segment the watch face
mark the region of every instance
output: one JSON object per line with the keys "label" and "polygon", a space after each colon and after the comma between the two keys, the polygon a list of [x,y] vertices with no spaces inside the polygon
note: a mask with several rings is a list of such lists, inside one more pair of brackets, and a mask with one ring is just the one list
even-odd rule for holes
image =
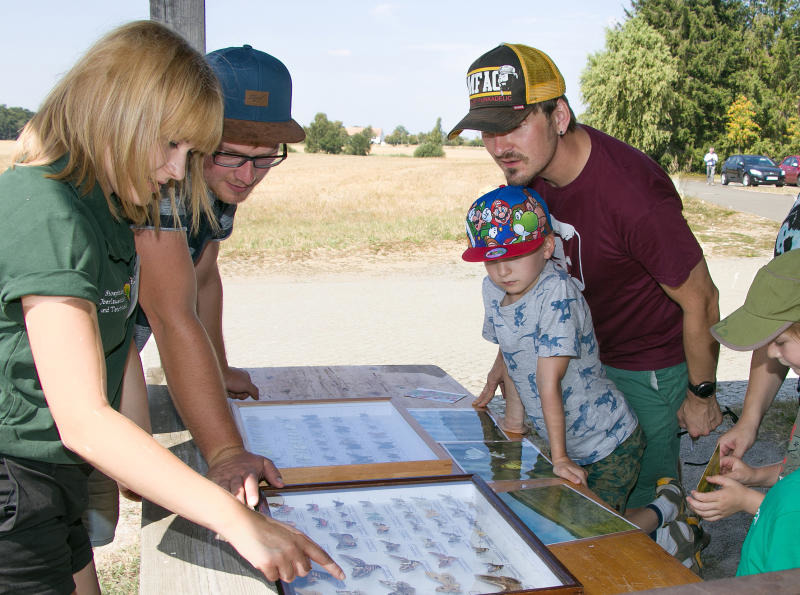
{"label": "watch face", "polygon": [[698,396],[703,398],[707,398],[714,394],[716,387],[716,383],[707,381],[699,384],[695,386],[690,384],[689,387],[692,392]]}

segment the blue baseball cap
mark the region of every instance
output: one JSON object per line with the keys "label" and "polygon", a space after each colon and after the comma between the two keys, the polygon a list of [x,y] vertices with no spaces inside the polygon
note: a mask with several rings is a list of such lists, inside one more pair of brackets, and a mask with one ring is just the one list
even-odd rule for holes
{"label": "blue baseball cap", "polygon": [[291,116],[292,81],[289,71],[280,60],[249,45],[216,50],[207,54],[206,58],[220,81],[224,97],[224,117],[223,140],[236,143],[260,145],[301,142],[305,137],[304,130]]}
{"label": "blue baseball cap", "polygon": [[466,233],[468,241],[468,247],[462,255],[463,260],[471,262],[488,261],[519,256],[535,250],[543,243],[546,236],[553,232],[549,211],[543,199],[532,189],[521,186],[501,186],[477,199],[471,206],[466,216]]}

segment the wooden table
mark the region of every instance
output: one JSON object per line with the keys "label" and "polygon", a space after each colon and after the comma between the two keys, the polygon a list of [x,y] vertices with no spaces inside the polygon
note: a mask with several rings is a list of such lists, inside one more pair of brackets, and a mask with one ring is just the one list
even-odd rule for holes
{"label": "wooden table", "polygon": [[[142,509],[140,592],[144,595],[159,593],[218,593],[231,594],[276,593],[277,589],[239,556],[231,546],[219,540],[209,531],[145,500]],[[399,397],[410,407],[442,407],[441,403],[405,397],[404,393],[419,387],[469,394],[452,407],[469,407],[473,396],[438,366],[359,366],[260,368],[251,371],[254,381],[260,388],[263,397],[271,400],[372,397]],[[666,553],[642,532],[635,531],[553,545],[549,548],[584,586],[586,593],[609,594],[698,582],[699,578]],[[160,442],[197,471],[205,472],[207,467],[175,411],[165,385],[148,385],[153,433]]]}

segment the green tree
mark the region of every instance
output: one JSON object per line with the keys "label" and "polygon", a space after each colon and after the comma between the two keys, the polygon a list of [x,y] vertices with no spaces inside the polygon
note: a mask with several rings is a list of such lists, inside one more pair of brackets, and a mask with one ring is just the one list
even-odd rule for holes
{"label": "green tree", "polygon": [[374,132],[370,126],[360,132],[348,137],[346,143],[346,153],[353,155],[359,155],[363,156],[368,155],[371,149],[371,140]]}
{"label": "green tree", "polygon": [[346,131],[341,121],[329,121],[325,113],[317,113],[312,123],[308,126],[304,128],[306,134],[305,145],[305,152],[313,153],[320,152],[335,154],[340,154],[348,138]]}
{"label": "green tree", "polygon": [[0,104],[0,140],[15,140],[23,127],[33,116],[34,112],[21,107],[13,107],[9,108],[4,104]]}
{"label": "green tree", "polygon": [[606,30],[606,49],[589,56],[587,66],[580,77],[584,100],[590,106],[582,118],[587,124],[600,128],[612,135],[638,148],[664,164],[671,159],[669,148],[672,135],[671,115],[678,100],[673,87],[679,76],[679,65],[670,57],[669,50],[662,36],[640,18],[632,18],[619,28]]}
{"label": "green tree", "polygon": [[[441,125],[441,117],[438,117],[434,127],[429,133],[425,134],[424,139],[414,152],[414,157],[444,157],[445,155],[442,145],[443,145],[444,135]],[[424,134],[421,132],[420,137]]]}
{"label": "green tree", "polygon": [[727,112],[726,136],[737,152],[750,152],[752,145],[759,139],[760,126],[754,121],[755,113],[755,109],[752,102],[746,96],[739,96],[729,107]]}
{"label": "green tree", "polygon": [[385,141],[391,145],[408,144],[409,134],[408,130],[403,126],[399,124],[390,135],[386,136]]}

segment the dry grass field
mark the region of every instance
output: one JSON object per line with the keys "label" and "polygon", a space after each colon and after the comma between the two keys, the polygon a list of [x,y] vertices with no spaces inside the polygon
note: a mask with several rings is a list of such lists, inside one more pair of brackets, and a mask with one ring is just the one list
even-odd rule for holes
{"label": "dry grass field", "polygon": [[[502,174],[480,147],[446,147],[446,158],[419,159],[411,157],[414,147],[374,146],[372,155],[365,157],[303,153],[301,146],[280,166],[269,172],[267,181],[256,188],[236,217],[236,233],[222,245],[222,263],[239,274],[287,263],[312,269],[321,266],[329,268],[332,261],[341,266],[344,260],[355,267],[371,266],[376,260],[429,258],[432,253],[453,251],[454,243],[462,244],[465,210],[481,193],[503,182]],[[775,222],[725,209],[686,196],[685,215],[708,256],[755,256],[769,254],[778,226]],[[0,172],[10,165],[13,141],[0,141]]]}

